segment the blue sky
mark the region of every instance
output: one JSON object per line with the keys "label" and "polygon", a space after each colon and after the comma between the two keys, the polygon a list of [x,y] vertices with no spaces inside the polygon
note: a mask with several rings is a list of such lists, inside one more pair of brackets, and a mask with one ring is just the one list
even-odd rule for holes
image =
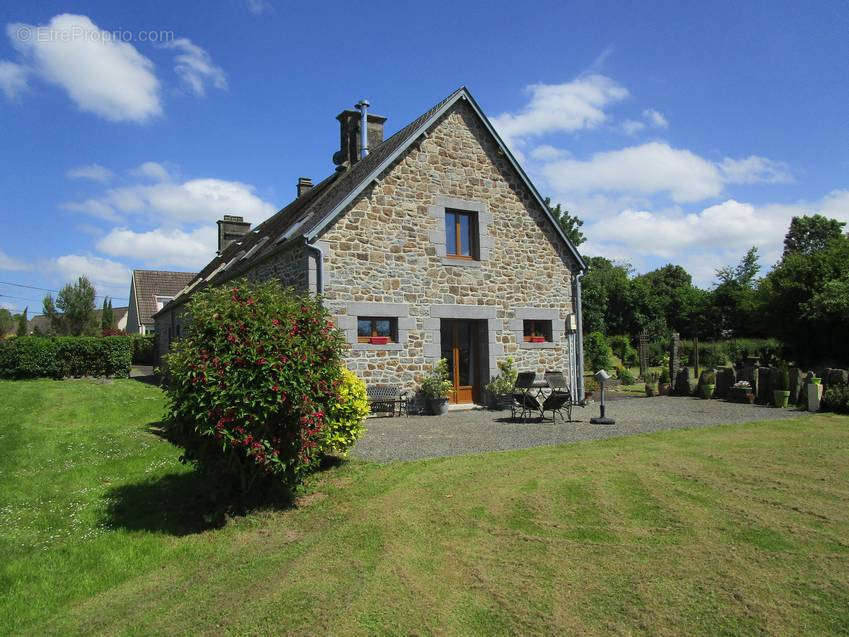
{"label": "blue sky", "polygon": [[[671,261],[685,265],[701,285],[710,285],[715,268],[738,260],[750,245],[759,245],[766,268],[776,260],[791,215],[817,211],[849,221],[849,6],[845,2],[623,3],[466,3],[452,2],[286,3],[274,0],[231,0],[219,3],[148,2],[4,3],[0,10],[0,281],[54,289],[82,272],[93,278],[100,292],[126,302],[131,267],[196,270],[215,252],[215,220],[225,213],[242,214],[257,223],[290,201],[299,175],[320,179],[333,171],[331,157],[338,145],[336,114],[366,96],[392,133],[462,84],[468,86],[541,190],[583,218],[588,241],[582,252],[627,260],[640,272]],[[13,308],[40,308],[41,292],[0,284],[0,303]]]}

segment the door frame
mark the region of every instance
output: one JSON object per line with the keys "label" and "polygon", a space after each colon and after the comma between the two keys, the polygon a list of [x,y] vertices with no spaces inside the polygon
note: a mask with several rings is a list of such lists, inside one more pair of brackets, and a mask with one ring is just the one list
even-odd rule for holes
{"label": "door frame", "polygon": [[[453,388],[448,401],[454,404],[472,404],[480,402],[481,398],[480,369],[480,342],[478,325],[480,321],[472,319],[444,319],[440,328],[450,330],[451,334],[450,367],[453,372],[451,380]],[[461,327],[464,323],[468,325],[470,366],[472,375],[472,385],[459,385],[460,370],[459,361],[461,345],[459,341]]]}

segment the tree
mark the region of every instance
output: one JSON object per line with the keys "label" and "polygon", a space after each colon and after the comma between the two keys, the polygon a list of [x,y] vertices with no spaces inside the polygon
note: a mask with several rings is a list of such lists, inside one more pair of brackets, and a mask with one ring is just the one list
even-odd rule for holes
{"label": "tree", "polygon": [[28,305],[24,310],[22,314],[18,315],[17,336],[26,336],[28,332],[28,322],[27,318],[28,310]]}
{"label": "tree", "polygon": [[754,320],[757,299],[756,294],[757,275],[760,270],[757,247],[753,246],[747,252],[736,267],[726,267],[716,270],[716,275],[719,281],[712,293],[716,321],[720,332],[737,337],[758,335],[758,322]]}
{"label": "tree", "polygon": [[76,284],[66,284],[60,291],[54,304],[52,295],[45,295],[43,302],[43,313],[49,317],[52,328],[57,334],[74,335],[93,335],[97,330],[95,307],[95,289],[86,276],[80,276]]}
{"label": "tree", "polygon": [[15,326],[15,322],[10,311],[5,308],[0,308],[0,338],[2,338],[9,334],[11,334]]}
{"label": "tree", "polygon": [[830,219],[819,214],[809,216],[793,217],[787,234],[784,240],[784,256],[794,253],[798,253],[810,255],[825,248],[831,241],[838,240],[843,236],[843,229],[846,224],[835,219]]}
{"label": "tree", "polygon": [[583,221],[576,216],[569,213],[569,211],[563,209],[560,203],[553,207],[550,205],[551,197],[546,197],[544,201],[550,212],[570,242],[576,247],[587,240],[579,228],[583,225]]}
{"label": "tree", "polygon": [[101,313],[101,329],[106,330],[115,329],[115,324],[114,315],[111,300],[107,296],[103,301]]}
{"label": "tree", "polygon": [[587,259],[588,270],[582,281],[583,332],[586,334],[597,331],[606,334],[617,334],[628,333],[631,322],[631,313],[629,305],[629,276],[631,269],[629,264],[617,264],[603,257],[591,257]]}

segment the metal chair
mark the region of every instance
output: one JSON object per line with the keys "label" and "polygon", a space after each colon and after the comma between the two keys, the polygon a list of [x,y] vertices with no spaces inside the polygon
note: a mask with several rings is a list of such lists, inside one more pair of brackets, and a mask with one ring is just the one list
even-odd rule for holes
{"label": "metal chair", "polygon": [[[560,415],[562,419],[572,422],[571,417],[571,412],[574,402],[570,387],[567,383],[563,373],[556,371],[546,371],[544,376],[551,390],[551,392],[542,403],[543,418],[545,411],[552,411],[552,420],[556,420],[556,414]],[[566,411],[566,419],[563,415],[564,410]]]}
{"label": "metal chair", "polygon": [[382,413],[394,416],[396,404],[399,416],[403,413],[407,416],[407,402],[408,392],[403,390],[397,385],[378,384],[366,386],[372,413]]}
{"label": "metal chair", "polygon": [[536,372],[520,372],[518,375],[512,391],[511,418],[515,420],[518,411],[522,420],[525,420],[531,413],[535,413],[542,417],[544,416],[541,405],[537,397],[531,393],[536,375]]}

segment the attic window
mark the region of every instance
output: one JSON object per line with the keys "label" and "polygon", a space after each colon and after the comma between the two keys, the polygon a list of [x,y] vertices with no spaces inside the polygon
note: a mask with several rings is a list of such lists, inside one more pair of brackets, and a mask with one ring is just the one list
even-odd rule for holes
{"label": "attic window", "polygon": [[445,210],[445,229],[446,233],[445,242],[446,256],[450,258],[477,260],[479,256],[478,246],[477,213],[465,211]]}
{"label": "attic window", "polygon": [[156,295],[155,298],[156,307],[156,311],[160,311],[164,306],[174,298],[173,296],[160,296]]}

